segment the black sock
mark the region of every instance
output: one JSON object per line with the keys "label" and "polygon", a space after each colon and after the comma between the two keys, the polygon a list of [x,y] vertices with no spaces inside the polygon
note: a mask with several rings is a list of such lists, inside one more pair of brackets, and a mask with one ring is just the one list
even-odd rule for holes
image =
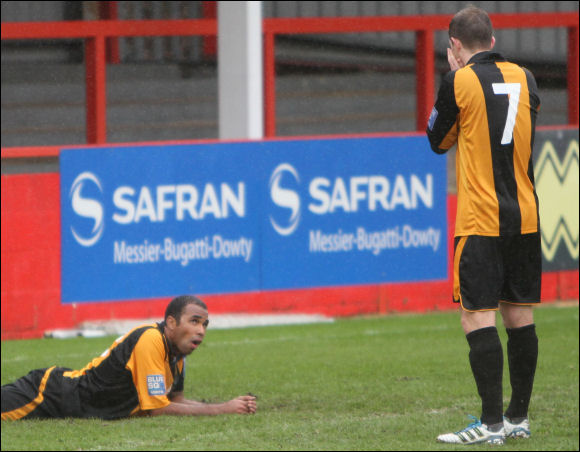
{"label": "black sock", "polygon": [[469,358],[472,370],[482,402],[482,407],[481,422],[487,425],[497,424],[503,422],[502,378],[503,372],[503,351],[496,327],[487,327],[470,332],[466,337],[470,347]]}
{"label": "black sock", "polygon": [[527,417],[529,404],[532,392],[538,354],[538,340],[535,329],[535,324],[531,324],[520,328],[510,329],[506,329],[508,336],[508,359],[512,394],[509,406],[504,415],[510,419]]}

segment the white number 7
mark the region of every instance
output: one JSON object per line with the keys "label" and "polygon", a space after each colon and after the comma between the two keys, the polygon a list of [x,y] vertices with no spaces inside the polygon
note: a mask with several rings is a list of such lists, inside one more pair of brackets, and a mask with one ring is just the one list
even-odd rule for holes
{"label": "white number 7", "polygon": [[493,83],[492,87],[495,95],[508,95],[509,103],[508,112],[501,143],[503,145],[511,143],[513,138],[513,130],[515,125],[517,113],[521,87],[520,83]]}

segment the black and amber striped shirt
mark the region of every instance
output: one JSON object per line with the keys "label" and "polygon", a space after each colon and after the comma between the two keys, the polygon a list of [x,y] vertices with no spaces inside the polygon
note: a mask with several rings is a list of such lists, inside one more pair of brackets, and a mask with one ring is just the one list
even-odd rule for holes
{"label": "black and amber striped shirt", "polygon": [[13,383],[2,387],[2,421],[26,418],[60,418],[69,417],[115,419],[143,413],[170,405],[170,395],[183,392],[184,382],[184,357],[178,357],[164,333],[164,322],[157,324],[150,324],[139,326],[117,340],[100,356],[94,359],[82,369],[76,370],[54,366],[50,368],[35,370]]}
{"label": "black and amber striped shirt", "polygon": [[456,167],[458,200],[455,236],[477,235],[490,236],[503,236],[539,232],[538,200],[535,192],[532,156],[536,119],[540,102],[534,77],[528,70],[506,61],[499,53],[484,51],[474,55],[464,68],[450,72],[444,76],[438,93],[438,97],[429,119],[427,133],[432,149],[438,153],[444,153],[457,142]]}
{"label": "black and amber striped shirt", "polygon": [[108,419],[125,417],[169,405],[169,392],[182,392],[184,384],[184,358],[177,359],[163,331],[164,323],[144,325],[138,327],[116,340],[101,356],[94,359],[82,369],[63,373],[63,384],[70,396],[71,400],[78,404],[78,417],[94,417]]}

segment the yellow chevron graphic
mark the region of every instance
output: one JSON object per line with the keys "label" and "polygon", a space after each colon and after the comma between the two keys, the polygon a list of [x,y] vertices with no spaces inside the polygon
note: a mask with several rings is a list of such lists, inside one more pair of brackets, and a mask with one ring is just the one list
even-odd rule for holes
{"label": "yellow chevron graphic", "polygon": [[542,240],[542,248],[544,256],[548,261],[552,261],[560,243],[564,243],[573,259],[578,259],[579,253],[578,241],[579,233],[579,149],[577,140],[571,140],[563,160],[560,160],[551,142],[547,140],[541,150],[539,158],[535,166],[535,172],[536,188],[540,205],[540,217]]}

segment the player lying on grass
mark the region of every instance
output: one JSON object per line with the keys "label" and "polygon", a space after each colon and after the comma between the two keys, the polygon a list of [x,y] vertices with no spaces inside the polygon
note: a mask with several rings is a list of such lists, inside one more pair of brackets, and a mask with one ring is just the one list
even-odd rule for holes
{"label": "player lying on grass", "polygon": [[209,404],[185,399],[183,395],[185,367],[185,357],[197,349],[204,339],[208,322],[208,308],[202,301],[193,296],[181,296],[172,300],[167,307],[164,321],[158,324],[147,324],[136,328],[114,342],[111,347],[81,370],[75,370],[59,367],[35,370],[15,382],[1,387],[1,419],[6,420],[73,417],[80,418],[118,419],[136,415],[183,415],[251,414],[256,412],[257,406],[255,396],[241,396],[222,404]]}

